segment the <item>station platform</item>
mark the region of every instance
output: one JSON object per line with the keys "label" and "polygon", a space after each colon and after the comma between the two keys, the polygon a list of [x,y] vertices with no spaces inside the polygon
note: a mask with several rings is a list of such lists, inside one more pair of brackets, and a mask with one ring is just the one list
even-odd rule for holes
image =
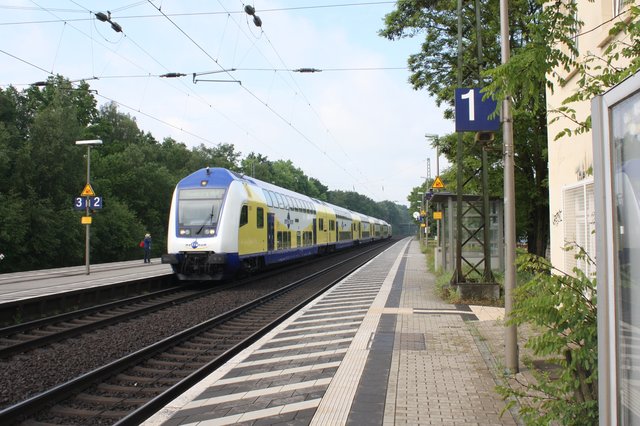
{"label": "station platform", "polygon": [[166,275],[172,273],[171,265],[161,264],[160,257],[149,263],[143,263],[143,260],[127,261],[89,265],[89,275],[87,275],[86,265],[60,268],[0,274],[0,304],[22,301],[33,298],[39,298],[51,295],[126,282]]}
{"label": "station platform", "polygon": [[486,321],[499,330],[496,320],[504,313],[503,309],[447,304],[434,294],[434,276],[427,271],[425,258],[415,240],[409,238],[400,241],[292,317],[147,420],[144,425],[220,425],[229,424],[262,425],[282,424],[295,425],[512,425],[519,424],[495,390],[496,382],[492,374],[497,368],[489,346],[478,335],[479,325]]}

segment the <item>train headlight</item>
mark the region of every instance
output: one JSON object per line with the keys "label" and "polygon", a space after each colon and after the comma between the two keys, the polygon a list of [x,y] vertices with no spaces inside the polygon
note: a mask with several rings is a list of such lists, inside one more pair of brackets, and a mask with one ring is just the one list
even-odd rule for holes
{"label": "train headlight", "polygon": [[208,234],[213,236],[215,233],[215,229],[208,229]]}
{"label": "train headlight", "polygon": [[189,236],[191,233],[190,229],[187,229],[183,228],[179,230],[179,234],[182,236]]}

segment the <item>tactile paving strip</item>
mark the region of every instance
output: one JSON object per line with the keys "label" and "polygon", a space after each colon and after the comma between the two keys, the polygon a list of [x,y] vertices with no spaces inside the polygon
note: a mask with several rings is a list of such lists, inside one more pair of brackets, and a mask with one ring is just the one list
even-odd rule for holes
{"label": "tactile paving strip", "polygon": [[[177,399],[175,406],[182,404],[178,400],[191,401],[181,405],[177,412],[171,412],[171,407],[165,407],[164,424],[227,424],[258,421],[268,419],[268,423],[291,422],[309,424],[315,416],[322,423],[322,415],[327,413],[326,406],[333,413],[340,407],[339,417],[345,419],[367,356],[369,335],[375,331],[386,301],[393,277],[398,269],[399,253],[407,244],[394,246],[360,269],[256,344],[250,352],[245,351],[236,358],[225,371],[215,373],[182,398]],[[346,383],[350,389],[346,389],[340,383]],[[328,396],[331,400],[322,408]],[[348,356],[353,350],[356,356]]]}

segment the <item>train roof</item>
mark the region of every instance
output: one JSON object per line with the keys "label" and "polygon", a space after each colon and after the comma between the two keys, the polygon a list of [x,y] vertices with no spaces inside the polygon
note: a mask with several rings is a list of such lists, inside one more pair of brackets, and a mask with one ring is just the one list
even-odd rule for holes
{"label": "train roof", "polygon": [[227,187],[234,181],[248,182],[260,188],[290,196],[304,199],[322,208],[331,208],[337,215],[349,218],[353,218],[357,216],[363,221],[372,223],[389,224],[385,221],[320,200],[305,195],[279,186],[223,168],[217,167],[207,167],[198,170],[182,179],[177,186],[182,187],[198,187],[202,186],[201,182],[205,178],[212,183]]}

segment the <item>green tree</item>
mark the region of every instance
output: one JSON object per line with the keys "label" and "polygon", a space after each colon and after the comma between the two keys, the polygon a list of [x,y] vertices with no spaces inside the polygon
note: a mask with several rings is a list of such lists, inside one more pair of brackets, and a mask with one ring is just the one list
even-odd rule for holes
{"label": "green tree", "polygon": [[196,159],[196,166],[194,170],[209,166],[210,167],[222,167],[234,171],[240,171],[239,162],[241,156],[241,152],[236,152],[234,145],[230,144],[222,143],[212,147],[206,147],[204,144],[192,149]]}
{"label": "green tree", "polygon": [[23,193],[0,191],[0,253],[5,254],[5,260],[0,263],[0,272],[8,272],[26,269],[33,269],[33,260],[30,255],[29,251],[30,247],[30,241],[33,235],[30,231],[28,217],[25,213],[28,207],[29,201]]}
{"label": "green tree", "polygon": [[[499,20],[499,4],[497,0],[484,1],[480,8],[481,36],[483,48],[481,63],[477,56],[478,35],[475,29],[475,12],[473,2],[465,2],[462,11],[463,29],[462,50],[462,70],[458,69],[457,3],[453,1],[413,0],[398,0],[396,9],[385,17],[385,27],[379,34],[391,40],[409,37],[423,36],[423,41],[420,52],[410,55],[408,62],[412,74],[409,81],[416,90],[425,90],[436,99],[437,104],[445,107],[445,118],[453,118],[454,88],[459,87],[457,71],[462,71],[462,87],[488,87],[487,92],[499,98],[486,74],[479,69],[490,70],[500,65]],[[516,197],[517,235],[527,237],[530,251],[544,256],[549,237],[549,228],[546,137],[545,72],[533,66],[527,78],[514,74],[516,78],[527,84],[532,96],[514,106],[514,130],[518,184]],[[527,46],[538,41],[533,36],[531,29],[536,27],[543,9],[543,2],[536,0],[521,0],[510,3],[510,24],[512,49],[515,55]],[[502,163],[500,151],[501,137],[499,133],[494,143],[495,149],[490,151],[491,195],[502,195]],[[471,140],[472,135],[465,135],[464,172],[465,180],[478,171],[478,149]],[[455,169],[457,138],[452,135],[439,140],[440,149]],[[455,189],[454,180],[450,180],[448,189]],[[475,190],[472,186],[464,190],[470,192]]]}
{"label": "green tree", "polygon": [[244,174],[266,182],[270,182],[273,180],[272,169],[271,171],[272,164],[267,157],[256,153],[252,152],[245,157],[245,158],[241,160],[241,169]]}
{"label": "green tree", "polygon": [[74,142],[95,116],[95,103],[85,84],[74,86],[62,77],[57,76],[49,79],[43,88],[31,87],[20,93],[11,87],[0,93],[0,190],[2,201],[2,220],[0,224],[0,247],[10,261],[4,262],[3,270],[15,270],[62,266],[78,263],[82,257],[79,221],[72,211],[72,197],[81,190],[83,186],[75,186],[76,178],[83,175],[83,152],[76,147]]}
{"label": "green tree", "polygon": [[[92,261],[98,263],[120,261],[141,257],[142,252],[138,244],[149,229],[136,214],[126,204],[114,197],[109,202],[107,208],[96,214],[96,219],[92,228]],[[157,234],[152,232],[153,238],[152,252],[154,257],[163,253],[166,238],[162,233],[161,227],[156,227]]]}
{"label": "green tree", "polygon": [[[529,274],[531,278],[517,288],[514,296],[514,307],[508,324],[521,326],[526,323],[535,325],[539,332],[525,344],[549,366],[556,366],[557,370],[550,369],[554,374],[537,369],[530,360],[527,364],[536,380],[532,382],[498,386],[498,391],[509,401],[508,406],[514,406],[518,402],[520,414],[527,425],[539,425],[559,424],[568,425],[598,425],[597,303],[595,279],[588,277],[579,268],[574,268],[572,276],[556,270],[551,274],[552,266],[543,258],[527,254],[518,258],[519,271]],[[581,249],[577,257],[594,264]]]}

